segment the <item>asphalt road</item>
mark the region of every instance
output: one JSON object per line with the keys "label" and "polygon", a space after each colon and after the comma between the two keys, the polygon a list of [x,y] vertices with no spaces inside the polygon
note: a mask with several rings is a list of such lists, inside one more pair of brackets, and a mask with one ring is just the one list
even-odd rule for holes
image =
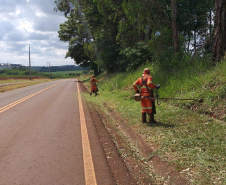
{"label": "asphalt road", "polygon": [[100,140],[93,126],[86,127],[87,124],[91,124],[92,120],[86,117],[86,110],[83,110],[77,81],[69,78],[69,80],[62,80],[40,84],[4,93],[0,93],[0,185],[36,185],[72,185],[95,184],[108,185],[115,184],[115,182],[99,140]]}

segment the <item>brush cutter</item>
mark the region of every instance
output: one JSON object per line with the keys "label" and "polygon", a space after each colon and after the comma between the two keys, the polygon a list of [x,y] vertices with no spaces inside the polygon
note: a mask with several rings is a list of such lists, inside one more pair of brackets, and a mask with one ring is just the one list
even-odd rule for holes
{"label": "brush cutter", "polygon": [[199,101],[197,102],[202,103],[203,101],[203,99],[193,99],[187,98],[189,99],[179,98],[159,98],[157,94],[155,97],[149,97],[141,96],[140,93],[137,93],[134,95],[135,101],[141,101],[141,99],[146,99],[157,100],[158,102],[159,99],[170,100],[186,100]]}
{"label": "brush cutter", "polygon": [[99,88],[103,90],[105,89],[103,88],[98,85],[98,89]]}

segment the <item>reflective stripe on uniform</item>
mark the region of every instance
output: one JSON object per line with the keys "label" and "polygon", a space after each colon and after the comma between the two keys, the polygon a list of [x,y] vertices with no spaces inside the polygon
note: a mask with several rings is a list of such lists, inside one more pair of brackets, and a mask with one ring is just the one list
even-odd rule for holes
{"label": "reflective stripe on uniform", "polygon": [[152,83],[152,81],[150,81],[146,84],[148,84]]}
{"label": "reflective stripe on uniform", "polygon": [[152,107],[142,107],[142,110],[148,109],[152,109]]}
{"label": "reflective stripe on uniform", "polygon": [[137,87],[138,88],[141,86],[134,83],[133,85]]}
{"label": "reflective stripe on uniform", "polygon": [[[145,86],[142,86],[141,89],[147,89]],[[153,89],[148,87],[148,89],[149,89],[151,90]]]}

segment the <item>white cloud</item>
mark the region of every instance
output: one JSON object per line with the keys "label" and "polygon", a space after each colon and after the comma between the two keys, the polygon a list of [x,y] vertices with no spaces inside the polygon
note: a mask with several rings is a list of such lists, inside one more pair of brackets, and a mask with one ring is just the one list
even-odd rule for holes
{"label": "white cloud", "polygon": [[36,11],[35,14],[36,16],[41,18],[42,17],[46,17],[48,16],[44,13],[40,11]]}
{"label": "white cloud", "polygon": [[54,10],[55,5],[54,0],[0,0],[0,62],[7,62],[20,64],[24,65],[28,65],[28,50],[30,44],[31,52],[31,57],[32,65],[46,66],[48,60],[52,65],[69,65],[74,64],[74,61],[70,59],[64,59],[67,51],[68,43],[61,42],[58,37],[59,25],[66,20],[62,13],[56,12]]}

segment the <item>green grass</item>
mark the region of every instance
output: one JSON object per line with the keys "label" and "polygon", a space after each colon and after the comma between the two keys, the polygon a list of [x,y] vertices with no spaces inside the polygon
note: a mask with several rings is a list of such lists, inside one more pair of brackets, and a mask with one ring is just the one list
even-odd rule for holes
{"label": "green grass", "polygon": [[43,83],[48,82],[53,80],[46,78],[40,78],[38,79],[31,79],[33,80],[25,79],[12,79],[4,80],[0,80],[0,84],[9,84],[11,85],[4,86],[0,86],[0,93],[1,93],[13,90],[20,88],[41,83]]}
{"label": "green grass", "polygon": [[43,74],[48,77],[53,78],[73,78],[77,77],[83,73],[83,70],[79,70],[75,71],[64,71],[48,72],[44,72],[40,73]]}
{"label": "green grass", "polygon": [[[225,162],[226,151],[225,136],[225,112],[226,66],[226,62],[222,62],[215,67],[210,67],[202,62],[187,67],[186,69],[175,71],[176,70],[168,71],[160,70],[158,66],[152,65],[143,66],[135,72],[131,72],[118,74],[103,74],[96,78],[100,79],[99,88],[99,96],[94,98],[88,95],[84,95],[88,101],[92,102],[97,105],[104,111],[106,104],[112,109],[120,113],[123,118],[138,132],[146,138],[150,143],[158,148],[157,153],[165,160],[173,164],[187,176],[189,177],[191,184],[225,184],[225,171],[226,167]],[[161,97],[199,98],[203,98],[205,102],[201,103],[191,101],[162,101],[160,106],[157,106],[157,112],[156,119],[158,123],[154,125],[145,124],[141,124],[141,115],[140,102],[135,102],[133,98],[134,92],[132,85],[135,80],[141,76],[143,67],[150,67],[153,78],[155,84],[161,84],[159,91]],[[80,77],[86,82],[87,87],[89,87],[88,78],[87,76]]]}

